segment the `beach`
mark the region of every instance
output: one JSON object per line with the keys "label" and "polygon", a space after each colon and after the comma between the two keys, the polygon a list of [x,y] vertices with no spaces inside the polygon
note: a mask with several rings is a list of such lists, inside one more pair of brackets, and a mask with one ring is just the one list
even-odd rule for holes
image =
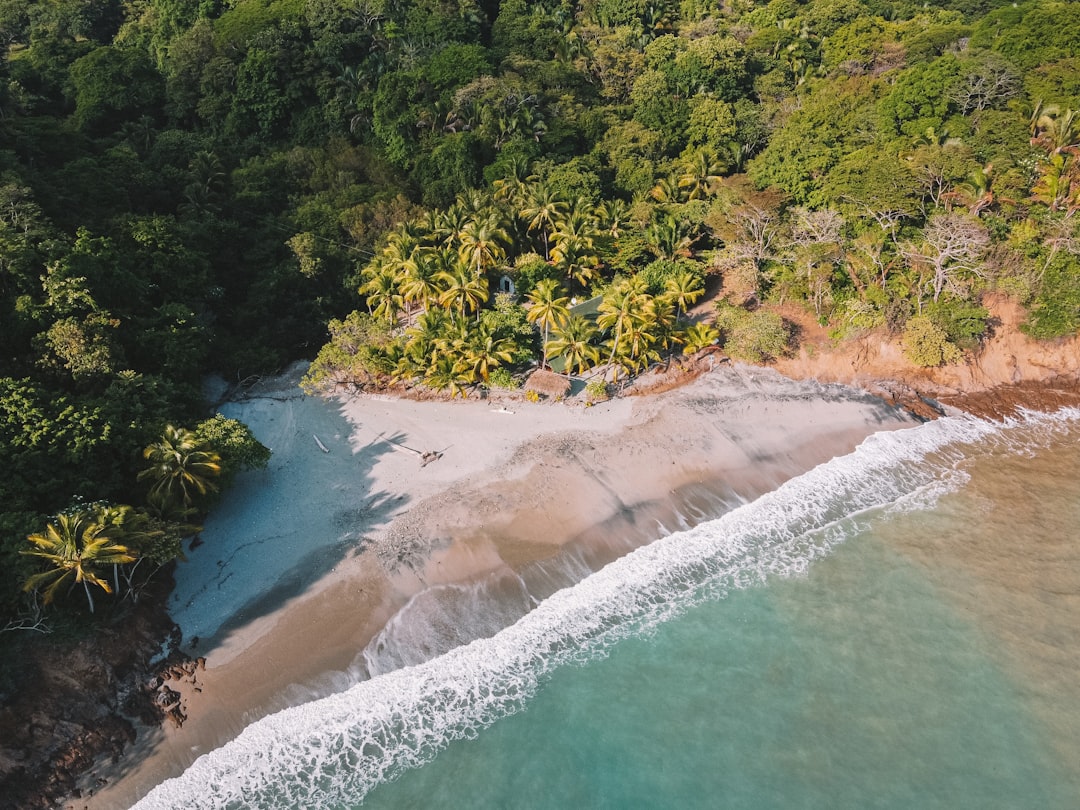
{"label": "beach", "polygon": [[916,424],[906,413],[849,387],[792,381],[760,368],[721,366],[680,388],[646,397],[623,397],[596,404],[493,399],[434,403],[366,396],[329,401],[304,396],[298,391],[299,367],[219,409],[245,422],[274,453],[268,469],[245,474],[208,519],[199,543],[178,568],[171,609],[190,655],[206,659],[194,678],[169,684],[181,694],[183,726],[140,729],[138,741],[119,763],[102,765],[87,777],[86,796],[71,807],[126,808],[162,781],[180,774],[198,757],[226,743],[262,716],[343,690],[370,677],[425,660],[510,625],[544,599],[641,545],[752,500],[816,465],[850,452],[869,434]]}

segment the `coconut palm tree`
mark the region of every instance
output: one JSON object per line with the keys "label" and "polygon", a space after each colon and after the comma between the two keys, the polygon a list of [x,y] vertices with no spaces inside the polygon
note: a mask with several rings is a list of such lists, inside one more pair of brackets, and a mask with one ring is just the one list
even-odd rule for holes
{"label": "coconut palm tree", "polygon": [[616,198],[611,200],[603,200],[597,206],[594,213],[600,230],[617,239],[627,223],[629,216],[629,210],[625,201]]}
{"label": "coconut palm tree", "polygon": [[436,298],[441,289],[438,282],[438,274],[443,268],[438,254],[443,252],[430,249],[423,249],[417,253],[416,260],[409,267],[405,275],[400,281],[400,291],[405,305],[417,304],[426,310],[430,302]]}
{"label": "coconut palm tree", "polygon": [[507,231],[500,225],[498,214],[490,213],[485,216],[468,220],[460,236],[459,258],[474,271],[477,276],[482,276],[487,269],[498,264],[506,258],[506,247],[510,241]]}
{"label": "coconut palm tree", "polygon": [[638,321],[633,321],[627,327],[624,334],[619,353],[615,359],[617,366],[624,368],[629,374],[639,373],[647,370],[651,362],[660,362],[661,356],[657,348],[659,344],[657,333],[652,322],[646,319]]}
{"label": "coconut palm tree", "polygon": [[372,315],[386,320],[389,324],[393,325],[397,315],[404,306],[404,299],[398,287],[398,276],[392,268],[382,263],[372,263],[365,271],[366,281],[359,289],[360,293],[366,296],[369,310]]}
{"label": "coconut palm tree", "polygon": [[488,382],[491,370],[505,363],[511,363],[514,349],[513,341],[507,338],[498,338],[491,329],[484,325],[481,325],[471,331],[464,345],[460,363],[466,374],[473,382]]}
{"label": "coconut palm tree", "polygon": [[645,239],[648,246],[658,258],[666,259],[672,261],[680,257],[687,257],[693,254],[691,249],[696,237],[689,233],[689,227],[670,213],[659,212],[645,229]]}
{"label": "coconut palm tree", "polygon": [[524,199],[527,192],[529,176],[529,161],[524,155],[516,155],[511,159],[506,176],[493,182],[494,200],[512,205],[520,203]]}
{"label": "coconut palm tree", "polygon": [[460,202],[456,202],[448,208],[440,212],[438,219],[438,227],[433,231],[433,235],[442,246],[455,250],[459,250],[461,237],[471,217]]}
{"label": "coconut palm tree", "polygon": [[548,364],[547,353],[548,334],[552,326],[558,326],[564,324],[570,317],[568,305],[569,301],[568,297],[560,295],[562,290],[556,279],[544,279],[538,282],[528,297],[530,306],[526,313],[526,317],[530,322],[538,324],[543,329],[542,344],[542,364],[545,368]]}
{"label": "coconut palm tree", "polygon": [[29,535],[27,539],[35,548],[20,551],[20,553],[41,558],[49,562],[51,567],[28,578],[23,586],[25,591],[36,590],[41,586],[47,584],[43,594],[45,604],[50,603],[64,583],[83,585],[91,614],[95,608],[90,586],[95,584],[109,594],[113,591],[107,580],[99,576],[95,570],[103,566],[131,563],[137,558],[128,548],[113,541],[106,533],[105,526],[84,513],[58,515],[55,521],[47,524],[44,532]]}
{"label": "coconut palm tree", "polygon": [[192,492],[202,495],[217,489],[210,479],[221,474],[221,459],[217,453],[204,448],[192,431],[167,425],[159,441],[146,447],[143,452],[144,457],[151,465],[138,474],[138,480],[152,480],[149,498],[163,502],[180,502],[187,508],[193,503]]}
{"label": "coconut palm tree", "polygon": [[686,268],[682,268],[665,280],[665,290],[666,294],[676,306],[676,322],[681,319],[688,306],[696,302],[704,293],[704,286],[700,276]]}
{"label": "coconut palm tree", "polygon": [[567,202],[557,196],[545,182],[537,182],[527,190],[519,216],[526,222],[528,231],[539,230],[543,238],[544,260],[550,260],[549,238],[559,221],[564,218],[569,209]]}
{"label": "coconut palm tree", "polygon": [[719,338],[719,331],[714,325],[705,323],[699,323],[690,325],[683,334],[681,341],[683,345],[683,354],[692,355],[710,346],[715,345]]}
{"label": "coconut palm tree", "polygon": [[437,279],[443,288],[438,297],[438,301],[441,306],[455,309],[463,316],[469,312],[476,311],[479,317],[480,306],[490,298],[487,280],[474,274],[470,267],[458,261],[451,270],[439,272]]}
{"label": "coconut palm tree", "polygon": [[555,327],[553,339],[545,345],[545,354],[564,359],[567,377],[576,370],[580,375],[597,364],[600,358],[600,350],[593,342],[598,334],[596,326],[588,319],[580,315],[573,315],[563,324]]}
{"label": "coconut palm tree", "polygon": [[595,218],[581,206],[575,205],[558,224],[553,236],[555,244],[551,251],[551,259],[566,273],[572,294],[575,280],[584,287],[595,275],[599,259],[594,253],[595,243],[598,232]]}
{"label": "coconut palm tree", "polygon": [[684,167],[684,171],[677,181],[678,187],[690,200],[708,198],[716,193],[722,181],[723,164],[712,150],[704,148],[697,151]]}
{"label": "coconut palm tree", "polygon": [[623,279],[613,284],[599,305],[598,327],[611,333],[609,340],[610,350],[608,364],[612,364],[623,349],[622,342],[624,333],[631,327],[647,319],[652,307],[652,300],[646,291],[646,280],[639,275],[628,279]]}
{"label": "coconut palm tree", "polygon": [[678,179],[673,176],[660,178],[649,192],[649,196],[657,202],[663,205],[683,202],[685,196],[679,186]]}
{"label": "coconut palm tree", "polygon": [[427,369],[424,376],[424,384],[437,391],[443,391],[449,389],[452,399],[460,394],[464,398],[464,390],[462,386],[470,382],[460,364],[458,359],[446,354],[440,354]]}

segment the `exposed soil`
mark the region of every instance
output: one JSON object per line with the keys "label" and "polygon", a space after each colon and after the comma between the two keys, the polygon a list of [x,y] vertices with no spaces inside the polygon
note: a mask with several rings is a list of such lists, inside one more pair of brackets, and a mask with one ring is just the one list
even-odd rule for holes
{"label": "exposed soil", "polygon": [[933,418],[953,409],[984,417],[998,419],[1013,415],[1022,408],[1049,412],[1068,405],[1080,405],[1080,337],[1041,342],[1030,339],[1018,330],[1024,316],[1023,308],[1003,295],[988,295],[983,302],[991,314],[991,332],[978,351],[961,364],[928,369],[914,367],[902,354],[898,337],[881,332],[874,332],[836,344],[810,314],[794,306],[779,310],[798,332],[800,347],[793,356],[773,362],[775,368],[789,377],[852,384],[907,408],[922,418]]}

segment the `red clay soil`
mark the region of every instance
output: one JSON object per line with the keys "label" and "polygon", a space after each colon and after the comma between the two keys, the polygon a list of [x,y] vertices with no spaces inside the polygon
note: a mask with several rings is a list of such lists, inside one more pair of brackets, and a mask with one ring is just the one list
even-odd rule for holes
{"label": "red clay soil", "polygon": [[853,384],[909,408],[915,413],[928,419],[950,407],[990,419],[1011,416],[1021,409],[1047,411],[1080,404],[1080,336],[1044,342],[1032,340],[1018,330],[1024,315],[1023,308],[1004,296],[990,295],[983,302],[991,314],[991,333],[977,352],[961,364],[924,369],[913,366],[902,354],[898,338],[878,331],[836,344],[825,331],[807,312],[791,305],[777,311],[796,327],[801,344],[791,357],[776,360],[772,365],[787,377]]}

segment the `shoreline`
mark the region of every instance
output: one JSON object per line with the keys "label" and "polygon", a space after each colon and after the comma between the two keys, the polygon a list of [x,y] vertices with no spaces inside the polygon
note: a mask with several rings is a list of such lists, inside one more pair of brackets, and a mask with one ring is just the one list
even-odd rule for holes
{"label": "shoreline", "polygon": [[[675,503],[689,508],[696,522],[717,516],[691,501],[696,488],[726,489],[733,498],[752,498],[824,460],[848,452],[868,434],[956,413],[1003,420],[1023,409],[1047,411],[1080,403],[1080,382],[1070,366],[1063,375],[1048,374],[1050,355],[1023,363],[1021,379],[1015,379],[1014,337],[991,341],[964,380],[951,370],[899,373],[876,352],[861,346],[852,356],[807,342],[798,356],[774,363],[774,368],[717,364],[709,355],[669,373],[644,375],[619,397],[597,405],[532,403],[511,396],[454,402],[362,394],[329,400],[306,398],[296,389],[301,367],[262,382],[241,399],[220,404],[244,422],[258,422],[259,402],[271,410],[289,402],[322,403],[325,419],[312,431],[292,414],[269,421],[270,438],[255,432],[276,453],[270,465],[290,466],[292,449],[319,460],[349,457],[360,466],[351,472],[366,488],[344,518],[357,525],[270,577],[269,593],[225,608],[226,620],[194,644],[188,631],[185,653],[206,658],[206,668],[185,683],[168,683],[180,693],[183,727],[137,725],[137,740],[108,765],[100,759],[81,777],[79,794],[65,808],[125,808],[159,782],[183,771],[198,756],[224,743],[256,718],[346,687],[369,674],[363,651],[418,594],[486,589],[503,594],[525,582],[527,599],[543,598],[669,530],[687,527]],[[754,434],[780,417],[747,404],[769,384],[789,385],[800,393],[787,401],[798,425],[755,446]],[[696,435],[718,393],[699,395],[721,378],[734,386],[721,395],[724,423],[741,423],[749,432],[738,441],[709,429]],[[294,493],[267,494],[268,473],[256,473],[226,501],[272,502],[289,517]],[[821,418],[836,400],[865,407],[860,423],[829,427]],[[326,482],[316,474],[323,511],[351,496],[349,482]],[[664,424],[670,401],[698,404]],[[219,508],[208,523],[246,526]],[[733,452],[742,462],[718,466],[715,451]],[[542,509],[544,496],[562,510]],[[497,616],[491,621],[511,623],[516,616]],[[421,458],[428,451],[443,453],[433,460]],[[650,434],[635,446],[634,434]],[[626,466],[636,474],[614,474]],[[614,454],[604,442],[621,445]],[[728,485],[737,477],[742,491]]]}
{"label": "shoreline", "polygon": [[[389,624],[404,609],[408,617],[434,599],[438,610],[484,614],[486,635],[515,620],[531,604],[635,548],[679,527],[679,521],[708,519],[854,447],[870,433],[917,424],[907,413],[863,392],[842,386],[790,381],[767,369],[725,366],[666,393],[616,399],[590,408],[532,403],[504,403],[499,413],[491,402],[434,403],[355,398],[336,404],[349,434],[321,436],[331,453],[320,452],[302,418],[285,420],[294,443],[278,446],[260,496],[238,491],[251,510],[288,499],[275,485],[289,486],[290,467],[327,464],[343,445],[360,457],[372,438],[393,427],[411,449],[443,449],[436,439],[452,430],[455,440],[439,460],[422,467],[416,455],[389,450],[364,468],[369,491],[407,492],[407,506],[395,512],[350,513],[361,523],[348,529],[369,541],[313,575],[298,591],[241,616],[229,626],[201,639],[191,654],[207,659],[196,684],[177,684],[187,721],[179,728],[142,729],[134,746],[114,765],[100,765],[84,782],[84,796],[67,807],[125,808],[162,780],[177,775],[201,754],[219,746],[259,717],[344,687],[369,674],[363,651]],[[203,543],[190,557],[219,549],[225,543],[208,524]],[[726,487],[729,504],[705,503],[703,493]],[[182,611],[176,617],[190,643],[191,629]],[[321,489],[340,494],[338,482],[321,480]],[[477,590],[503,598],[476,602]],[[689,503],[699,512],[695,518],[679,512]],[[268,425],[251,425],[262,441]],[[221,512],[243,527],[245,516]],[[293,519],[304,506],[288,503]],[[299,408],[316,404],[298,398]]]}

